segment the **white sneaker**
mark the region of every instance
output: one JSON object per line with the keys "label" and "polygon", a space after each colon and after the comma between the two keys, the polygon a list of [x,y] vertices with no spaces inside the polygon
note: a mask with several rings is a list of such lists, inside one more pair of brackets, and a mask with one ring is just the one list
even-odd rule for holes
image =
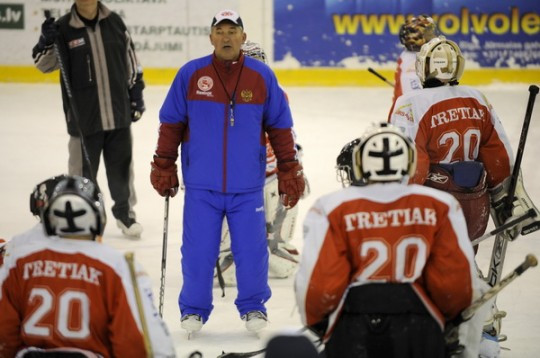
{"label": "white sneaker", "polygon": [[116,221],[118,228],[120,228],[123,234],[128,237],[135,238],[140,238],[141,234],[143,230],[142,225],[135,221],[135,219],[129,218],[125,220],[117,219]]}
{"label": "white sneaker", "polygon": [[181,317],[181,327],[186,330],[189,334],[200,331],[203,325],[202,318],[200,315],[196,314],[187,314]]}
{"label": "white sneaker", "polygon": [[479,358],[500,358],[500,347],[497,336],[493,336],[486,332],[483,332],[482,335],[481,342],[480,340]]}
{"label": "white sneaker", "polygon": [[259,331],[267,326],[268,319],[266,314],[260,311],[251,311],[241,317],[243,321],[245,321],[246,328],[248,331],[255,332]]}

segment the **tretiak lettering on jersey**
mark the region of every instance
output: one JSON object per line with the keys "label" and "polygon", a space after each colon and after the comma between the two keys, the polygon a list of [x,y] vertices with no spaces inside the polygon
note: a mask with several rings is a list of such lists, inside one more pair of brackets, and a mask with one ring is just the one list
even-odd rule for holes
{"label": "tretiak lettering on jersey", "polygon": [[483,120],[485,113],[483,109],[467,107],[460,107],[458,108],[451,108],[441,112],[432,115],[431,120],[431,128],[434,128],[440,125],[459,120],[467,119],[478,120]]}
{"label": "tretiak lettering on jersey", "polygon": [[35,261],[24,264],[24,270],[23,279],[26,280],[37,277],[54,277],[62,279],[81,280],[97,285],[99,285],[99,278],[103,273],[95,268],[83,264],[53,261],[49,260],[37,260]]}
{"label": "tretiak lettering on jersey", "polygon": [[346,226],[346,231],[352,231],[358,229],[368,229],[392,227],[418,225],[424,225],[435,226],[437,222],[436,213],[434,209],[430,208],[416,208],[396,209],[390,210],[383,212],[358,212],[345,215],[344,218]]}

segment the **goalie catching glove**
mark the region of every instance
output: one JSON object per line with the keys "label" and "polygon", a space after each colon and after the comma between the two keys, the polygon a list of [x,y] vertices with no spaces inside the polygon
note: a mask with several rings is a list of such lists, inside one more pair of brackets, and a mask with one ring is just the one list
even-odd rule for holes
{"label": "goalie catching glove", "polygon": [[179,183],[177,171],[177,165],[175,164],[175,160],[168,158],[162,158],[154,155],[154,160],[151,164],[151,170],[150,177],[152,185],[159,194],[164,197],[168,195],[173,198],[178,191]]}
{"label": "goalie catching glove", "polygon": [[511,207],[507,207],[507,200],[511,177],[506,178],[502,183],[490,190],[491,206],[491,215],[496,228],[508,221],[513,220],[526,214],[532,208],[536,215],[521,222],[503,233],[508,239],[513,240],[520,234],[526,235],[540,229],[540,213],[524,189],[521,171],[518,176],[514,197]]}
{"label": "goalie catching glove", "polygon": [[278,189],[282,204],[287,209],[293,208],[304,193],[305,187],[305,183],[302,165],[297,161],[287,162],[278,164]]}

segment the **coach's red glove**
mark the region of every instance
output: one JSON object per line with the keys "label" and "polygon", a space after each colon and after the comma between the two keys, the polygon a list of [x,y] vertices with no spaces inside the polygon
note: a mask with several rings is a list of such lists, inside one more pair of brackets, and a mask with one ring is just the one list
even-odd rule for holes
{"label": "coach's red glove", "polygon": [[278,164],[278,188],[282,204],[285,208],[289,209],[295,206],[300,198],[303,194],[305,189],[305,182],[303,174],[303,166],[297,161],[287,162]]}
{"label": "coach's red glove", "polygon": [[175,164],[175,160],[168,158],[161,158],[154,155],[154,160],[151,164],[150,180],[155,190],[162,196],[167,196],[174,197],[178,191],[179,184],[177,172],[177,165]]}

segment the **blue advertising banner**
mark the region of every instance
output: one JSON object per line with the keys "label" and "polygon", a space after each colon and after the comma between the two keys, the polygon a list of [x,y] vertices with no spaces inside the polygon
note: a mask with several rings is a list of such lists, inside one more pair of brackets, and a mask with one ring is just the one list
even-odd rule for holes
{"label": "blue advertising banner", "polygon": [[393,65],[403,48],[399,41],[399,28],[407,17],[427,13],[434,18],[441,34],[458,43],[467,61],[467,67],[523,68],[540,68],[540,2],[527,0],[411,0],[274,0],[274,61],[296,60],[303,67],[341,67],[346,68]]}

